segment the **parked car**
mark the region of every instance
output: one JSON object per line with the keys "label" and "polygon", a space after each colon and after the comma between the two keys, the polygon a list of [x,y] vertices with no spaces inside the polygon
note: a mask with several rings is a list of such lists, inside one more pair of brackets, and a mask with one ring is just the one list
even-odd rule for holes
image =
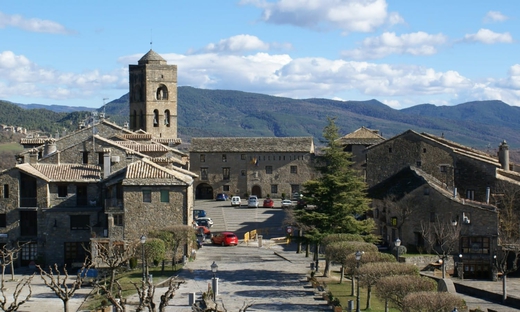
{"label": "parked car", "polygon": [[228,199],[228,195],[224,193],[218,193],[216,196],[216,201],[226,201]]}
{"label": "parked car", "polygon": [[206,214],[205,210],[194,209],[193,212],[193,217],[194,219],[199,218],[206,217]]}
{"label": "parked car", "polygon": [[212,219],[209,217],[199,217],[195,219],[195,222],[200,225],[205,225],[199,223],[200,221],[205,222],[209,225],[208,228],[210,228],[212,227],[214,223]]}
{"label": "parked car", "polygon": [[299,208],[306,208],[307,206],[307,205],[306,201],[302,198],[300,198],[297,202],[297,203],[296,207]]}
{"label": "parked car", "polygon": [[208,220],[204,219],[197,219],[196,222],[198,226],[203,226],[209,228],[214,224],[211,221],[211,225]]}
{"label": "parked car", "polygon": [[208,236],[212,233],[211,232],[206,226],[197,226],[195,230],[197,235],[199,235],[203,234],[204,236]]}
{"label": "parked car", "polygon": [[291,205],[293,205],[291,200],[285,199],[283,200],[282,200],[281,204],[281,208],[289,208],[293,206]]}
{"label": "parked car", "polygon": [[238,245],[238,237],[232,232],[223,232],[216,235],[211,238],[212,243],[215,244],[225,246],[234,246]]}
{"label": "parked car", "polygon": [[233,196],[231,199],[231,206],[239,206],[240,208],[241,204],[241,200],[240,196]]}
{"label": "parked car", "polygon": [[272,199],[268,198],[264,200],[263,205],[264,208],[270,208],[274,207],[274,201]]}
{"label": "parked car", "polygon": [[258,208],[259,206],[259,202],[257,196],[253,195],[248,198],[248,207],[253,208]]}

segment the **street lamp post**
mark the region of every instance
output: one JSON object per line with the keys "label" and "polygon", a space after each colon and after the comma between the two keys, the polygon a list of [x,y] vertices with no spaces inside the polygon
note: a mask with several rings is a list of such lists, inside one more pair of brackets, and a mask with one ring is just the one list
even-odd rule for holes
{"label": "street lamp post", "polygon": [[[357,277],[357,288],[356,307],[356,312],[360,312],[360,292],[359,277]],[[357,262],[357,268],[359,268],[360,262],[363,252],[358,250],[355,254],[355,258]]]}
{"label": "street lamp post", "polygon": [[396,259],[398,263],[399,261],[400,253],[400,249],[401,241],[398,237],[395,242],[396,252]]}
{"label": "street lamp post", "polygon": [[216,276],[216,274],[218,270],[218,266],[215,261],[211,264],[211,270],[213,274],[212,282],[213,294],[213,300],[215,301],[218,294],[218,279]]}
{"label": "street lamp post", "polygon": [[146,278],[145,261],[145,250],[144,245],[146,241],[146,237],[147,236],[143,235],[140,237],[140,241],[142,246],[142,278],[143,282],[146,282]]}

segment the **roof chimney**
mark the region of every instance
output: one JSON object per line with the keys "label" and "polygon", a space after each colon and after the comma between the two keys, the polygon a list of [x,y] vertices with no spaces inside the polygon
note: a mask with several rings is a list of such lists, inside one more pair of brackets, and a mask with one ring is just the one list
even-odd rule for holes
{"label": "roof chimney", "polygon": [[498,153],[499,161],[503,170],[509,171],[509,148],[505,140],[499,145],[499,151]]}

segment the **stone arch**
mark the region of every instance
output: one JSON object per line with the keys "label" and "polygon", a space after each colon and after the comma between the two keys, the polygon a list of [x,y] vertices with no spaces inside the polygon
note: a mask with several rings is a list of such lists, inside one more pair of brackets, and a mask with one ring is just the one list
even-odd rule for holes
{"label": "stone arch", "polygon": [[255,185],[252,187],[251,194],[251,195],[255,195],[259,198],[263,197],[262,196],[262,190],[260,186],[259,185]]}
{"label": "stone arch", "polygon": [[156,100],[168,100],[168,90],[166,86],[162,84],[157,88],[156,93]]}
{"label": "stone arch", "polygon": [[165,110],[164,113],[164,124],[168,127],[170,127],[170,112],[169,110]]}
{"label": "stone arch", "polygon": [[200,183],[196,188],[196,189],[195,199],[213,199],[213,190],[212,186],[206,183]]}
{"label": "stone arch", "polygon": [[159,112],[156,108],[153,112],[154,117],[153,118],[153,127],[158,127],[159,125]]}

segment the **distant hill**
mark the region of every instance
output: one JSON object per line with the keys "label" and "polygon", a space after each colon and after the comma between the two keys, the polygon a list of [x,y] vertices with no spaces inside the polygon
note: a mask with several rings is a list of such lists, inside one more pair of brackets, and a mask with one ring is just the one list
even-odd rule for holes
{"label": "distant hill", "polygon": [[[465,103],[453,106],[436,106],[429,104],[423,104],[400,110],[394,109],[376,100],[360,101],[340,101],[324,99],[304,99],[300,100],[238,91],[201,89],[190,87],[178,87],[178,122],[180,137],[187,142],[191,137],[246,136],[259,137],[314,136],[318,145],[328,117],[335,117],[341,134],[347,134],[362,126],[379,130],[384,137],[388,138],[410,129],[445,137],[450,140],[478,149],[494,151],[503,140],[507,140],[512,149],[520,149],[520,122],[520,108],[511,106],[499,101],[485,101]],[[97,111],[104,111],[109,119],[121,125],[129,118],[128,93],[120,98],[108,103]],[[89,112],[77,112],[69,114],[52,112],[57,115],[51,119],[63,127],[71,127]],[[0,123],[5,123],[2,119],[5,108],[0,104]],[[45,122],[45,118],[36,118]]]}

